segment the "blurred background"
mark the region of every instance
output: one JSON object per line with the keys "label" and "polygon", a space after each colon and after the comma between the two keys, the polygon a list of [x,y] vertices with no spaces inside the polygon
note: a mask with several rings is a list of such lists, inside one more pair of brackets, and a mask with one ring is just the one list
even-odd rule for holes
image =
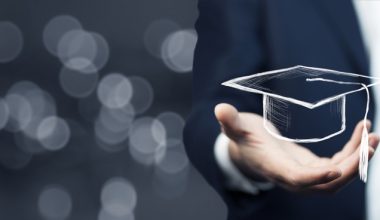
{"label": "blurred background", "polygon": [[182,219],[225,219],[226,209],[221,200],[189,163],[181,139],[185,119],[191,108],[191,74],[194,48],[197,38],[194,28],[197,12],[195,0],[137,0],[69,0],[63,1],[37,0],[21,1],[8,0],[0,2],[0,164],[0,219],[42,219],[55,220],[76,219],[85,220]]}

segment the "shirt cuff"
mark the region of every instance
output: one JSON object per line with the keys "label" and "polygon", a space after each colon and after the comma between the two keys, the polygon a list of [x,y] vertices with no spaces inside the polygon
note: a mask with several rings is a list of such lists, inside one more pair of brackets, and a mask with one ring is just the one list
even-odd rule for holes
{"label": "shirt cuff", "polygon": [[228,142],[229,144],[229,138],[225,134],[221,133],[217,138],[214,147],[214,153],[218,164],[222,171],[225,175],[227,179],[227,187],[233,190],[237,190],[255,195],[257,195],[260,191],[267,190],[273,188],[273,183],[268,183],[256,182],[249,179],[241,173],[231,160],[229,153]]}

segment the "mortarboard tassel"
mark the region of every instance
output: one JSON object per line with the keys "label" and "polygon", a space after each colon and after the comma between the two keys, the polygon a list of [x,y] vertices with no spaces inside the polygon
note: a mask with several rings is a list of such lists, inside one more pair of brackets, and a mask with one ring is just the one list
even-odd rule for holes
{"label": "mortarboard tassel", "polygon": [[[362,133],[361,141],[360,146],[360,153],[359,170],[359,174],[360,178],[363,182],[367,182],[368,162],[368,155],[369,147],[368,132],[367,127],[364,125]],[[361,84],[366,91],[367,96],[366,113],[365,111],[364,122],[368,121],[367,120],[367,117],[369,109],[370,96],[369,91],[367,86],[363,84]]]}
{"label": "mortarboard tassel", "polygon": [[[366,126],[364,126],[362,132],[360,147],[359,160],[359,176],[362,181],[365,182],[367,181],[368,163],[369,144],[368,135],[368,131]],[[367,120],[368,113],[369,109],[370,95],[368,87],[365,84],[361,83],[349,82],[339,81],[322,78],[307,78],[306,81],[321,81],[335,83],[339,84],[358,85],[362,86],[365,90],[366,91],[367,99],[365,115],[363,119],[364,122],[368,121]]]}

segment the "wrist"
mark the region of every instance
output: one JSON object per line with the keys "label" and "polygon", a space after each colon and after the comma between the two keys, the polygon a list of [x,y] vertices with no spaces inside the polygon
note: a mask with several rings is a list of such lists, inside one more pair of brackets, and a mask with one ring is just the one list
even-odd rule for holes
{"label": "wrist", "polygon": [[229,141],[228,147],[228,151],[232,162],[235,166],[240,172],[251,180],[257,182],[268,182],[266,178],[262,175],[259,175],[260,171],[256,170],[255,170],[245,162],[243,154],[239,146],[233,141]]}

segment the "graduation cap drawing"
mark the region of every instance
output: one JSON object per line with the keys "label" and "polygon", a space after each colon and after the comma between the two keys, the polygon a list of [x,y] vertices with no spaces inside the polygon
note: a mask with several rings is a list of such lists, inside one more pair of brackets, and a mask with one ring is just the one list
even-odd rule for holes
{"label": "graduation cap drawing", "polygon": [[[362,119],[366,120],[368,115],[370,99],[369,87],[380,84],[380,78],[373,77],[321,68],[309,67],[299,65],[294,67],[265,72],[236,78],[222,83],[222,85],[249,92],[263,95],[263,109],[264,127],[270,134],[279,139],[289,141],[300,143],[310,143],[323,141],[338,135],[344,132],[346,128],[346,96],[359,92],[365,92],[367,97],[366,104],[366,108]],[[273,124],[276,128],[283,127],[286,129],[292,128],[292,121],[296,120],[297,115],[292,114],[292,109],[296,108],[301,109],[306,114],[313,114],[315,111],[319,114],[324,114],[323,118],[328,117],[328,122],[337,125],[330,130],[317,134],[317,136],[298,136],[287,137],[273,130],[269,123]],[[362,181],[366,182],[367,178],[368,162],[368,132],[365,126],[362,133],[360,148],[360,153],[359,174]],[[311,96],[306,91],[311,89],[314,86],[314,91]],[[319,117],[314,114],[309,117]],[[305,130],[305,127],[298,130]],[[330,110],[334,107],[335,111]]]}

